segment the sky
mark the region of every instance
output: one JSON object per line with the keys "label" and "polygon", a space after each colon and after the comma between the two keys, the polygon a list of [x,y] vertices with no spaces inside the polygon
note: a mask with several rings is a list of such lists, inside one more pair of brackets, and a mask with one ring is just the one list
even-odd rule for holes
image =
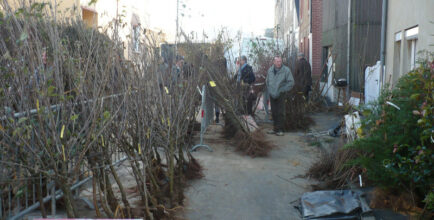
{"label": "sky", "polygon": [[[243,36],[260,35],[264,35],[264,29],[274,27],[274,0],[180,0],[180,27],[187,33],[196,32],[199,38],[202,38],[203,31],[212,40],[221,28],[226,28],[234,36],[238,31],[242,31]],[[169,38],[174,37],[176,30],[176,0],[149,0],[150,14],[150,24],[151,28],[158,28],[167,33]]]}

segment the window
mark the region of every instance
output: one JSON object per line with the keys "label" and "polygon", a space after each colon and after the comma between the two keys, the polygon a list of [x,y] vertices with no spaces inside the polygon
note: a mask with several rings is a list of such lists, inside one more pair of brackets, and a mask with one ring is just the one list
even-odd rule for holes
{"label": "window", "polygon": [[416,44],[417,40],[415,39],[408,41],[408,54],[410,69],[408,70],[413,70],[415,68],[416,64]]}
{"label": "window", "polygon": [[87,27],[91,27],[96,28],[98,24],[98,13],[94,9],[87,7],[83,7],[82,5],[82,16],[83,22]]}
{"label": "window", "polygon": [[416,66],[416,61],[417,49],[416,51],[418,32],[418,27],[413,27],[415,28],[411,28],[405,31],[405,39],[406,37],[408,47],[407,56],[409,71],[414,69]]}
{"label": "window", "polygon": [[133,47],[134,52],[139,52],[140,46],[140,27],[139,25],[136,25],[134,26],[133,27],[132,39]]}
{"label": "window", "polygon": [[[330,47],[323,47],[322,52],[322,65],[325,66],[329,64],[327,64],[329,60]],[[328,76],[328,68],[323,68],[322,71],[321,78],[321,82],[327,82]]]}
{"label": "window", "polygon": [[303,2],[305,1],[301,0],[300,1],[300,6],[299,10],[300,16],[300,22],[302,20],[303,16]]}
{"label": "window", "polygon": [[[394,45],[394,49],[393,66],[393,73],[394,77],[398,77],[400,74],[400,61],[401,45],[401,41],[395,41]],[[395,79],[394,80],[395,82]]]}

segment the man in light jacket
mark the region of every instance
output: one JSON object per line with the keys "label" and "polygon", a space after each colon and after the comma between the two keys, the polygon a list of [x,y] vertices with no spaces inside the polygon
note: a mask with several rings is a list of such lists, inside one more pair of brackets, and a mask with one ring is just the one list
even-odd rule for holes
{"label": "man in light jacket", "polygon": [[270,134],[275,134],[278,136],[283,136],[283,133],[285,121],[285,103],[288,92],[293,88],[294,84],[294,79],[290,70],[287,66],[282,65],[282,58],[279,56],[274,56],[274,64],[269,69],[267,74],[266,83],[267,89],[270,96],[271,109],[272,113],[273,123],[273,130],[268,132]]}

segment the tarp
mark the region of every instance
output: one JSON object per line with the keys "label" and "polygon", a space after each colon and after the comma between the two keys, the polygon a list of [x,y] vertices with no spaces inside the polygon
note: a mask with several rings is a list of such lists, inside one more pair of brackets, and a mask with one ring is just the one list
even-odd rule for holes
{"label": "tarp", "polygon": [[370,212],[371,210],[362,197],[360,193],[349,190],[336,190],[332,191],[319,191],[304,193],[300,200],[300,209],[303,219],[358,219],[358,216],[363,213]]}

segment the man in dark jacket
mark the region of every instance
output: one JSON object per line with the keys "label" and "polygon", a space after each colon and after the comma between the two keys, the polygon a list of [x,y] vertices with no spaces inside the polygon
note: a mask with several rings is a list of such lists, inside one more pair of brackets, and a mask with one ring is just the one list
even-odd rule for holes
{"label": "man in dark jacket", "polygon": [[[256,98],[251,87],[251,86],[256,79],[254,74],[253,72],[253,68],[248,64],[247,63],[247,57],[245,56],[241,56],[240,61],[240,67],[236,76],[237,82],[238,83],[242,85],[243,92],[244,94],[244,98],[247,102],[245,106],[246,113],[253,116],[253,105]],[[243,84],[247,84],[248,85],[243,85]]]}
{"label": "man in dark jacket", "polygon": [[311,71],[311,67],[309,63],[305,58],[305,56],[303,53],[299,53],[297,63],[296,61],[295,73],[294,77],[296,82],[295,82],[297,89],[298,87],[299,92],[303,92],[303,93],[305,97],[307,101],[308,99],[309,91],[311,91],[312,81]]}
{"label": "man in dark jacket", "polygon": [[255,75],[254,75],[252,67],[248,64],[247,63],[247,57],[245,56],[241,56],[240,61],[240,68],[237,74],[237,81],[239,84],[242,80],[242,82],[250,85],[255,81]]}

